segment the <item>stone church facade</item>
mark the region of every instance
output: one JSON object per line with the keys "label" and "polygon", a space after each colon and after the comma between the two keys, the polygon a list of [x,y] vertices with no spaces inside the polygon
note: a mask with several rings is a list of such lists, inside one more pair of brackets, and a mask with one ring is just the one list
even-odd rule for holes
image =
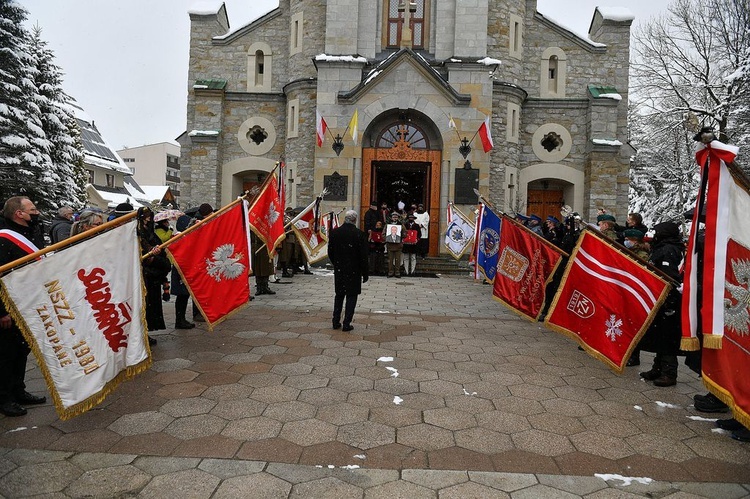
{"label": "stone church facade", "polygon": [[[431,255],[440,252],[447,203],[452,200],[467,213],[477,201],[474,189],[501,211],[559,215],[563,203],[592,221],[603,207],[623,221],[627,212],[630,148],[627,144],[627,102],[631,16],[623,9],[595,9],[586,39],[536,12],[536,0],[280,0],[278,8],[242,27],[230,30],[226,7],[190,12],[191,25],[187,133],[181,137],[182,197],[190,204],[224,205],[246,189],[261,182],[279,159],[286,161],[287,206],[305,206],[326,187],[325,209],[354,208],[364,213],[371,202],[423,203],[430,211]],[[494,148],[485,154],[476,131],[489,115]],[[316,110],[330,128],[321,147],[316,146]],[[356,138],[348,127],[356,110],[358,118]]]}

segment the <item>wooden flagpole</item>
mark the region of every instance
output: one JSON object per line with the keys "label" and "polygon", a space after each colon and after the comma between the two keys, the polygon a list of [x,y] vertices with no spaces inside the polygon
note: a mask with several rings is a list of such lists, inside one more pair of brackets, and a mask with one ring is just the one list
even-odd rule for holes
{"label": "wooden flagpole", "polygon": [[[48,253],[59,250],[83,240],[94,236],[99,233],[115,227],[129,221],[135,217],[138,212],[134,211],[114,219],[99,226],[95,227],[59,242],[51,245],[31,254],[25,256],[21,258],[0,266],[0,274],[4,273]],[[103,219],[107,215],[102,212]]]}

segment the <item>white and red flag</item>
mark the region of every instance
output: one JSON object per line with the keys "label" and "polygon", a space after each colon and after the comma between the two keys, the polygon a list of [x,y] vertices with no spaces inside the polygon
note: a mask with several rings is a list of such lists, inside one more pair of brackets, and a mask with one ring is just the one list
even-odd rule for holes
{"label": "white and red flag", "polygon": [[[732,408],[733,417],[750,428],[750,377],[747,372],[750,361],[750,219],[750,181],[731,162],[732,156],[724,156],[719,162],[710,157],[708,165],[708,184],[706,210],[705,251],[703,265],[702,307],[700,313],[703,349],[701,366],[703,382],[712,393]],[[713,141],[709,146],[713,149],[730,147]],[[683,296],[683,302],[694,299],[694,294]],[[738,150],[733,147],[729,152],[733,154]],[[691,333],[683,328],[683,335]],[[691,301],[687,306],[696,307]]]}
{"label": "white and red flag", "polygon": [[493,284],[493,297],[526,318],[536,321],[544,305],[546,285],[552,278],[563,256],[568,256],[558,248],[503,213],[500,234],[498,256]]}
{"label": "white and red flag", "polygon": [[318,147],[322,147],[325,139],[325,134],[328,128],[328,126],[324,118],[320,114],[318,110],[316,110],[316,142]]}
{"label": "white and red flag", "polygon": [[319,210],[322,197],[318,197],[290,222],[292,229],[299,241],[308,263],[312,264],[327,257],[327,250],[321,251],[327,244],[327,234],[323,226],[320,221],[320,215]]}
{"label": "white and red flag", "polygon": [[231,208],[204,222],[183,237],[170,244],[168,250],[184,282],[190,291],[194,302],[198,307],[206,320],[209,330],[248,303],[250,296],[249,276],[250,266],[250,236],[246,219],[247,201],[237,203]]}
{"label": "white and red flag", "polygon": [[640,339],[646,331],[671,288],[667,282],[647,268],[638,260],[615,249],[609,242],[593,231],[585,230],[571,256],[561,283],[545,320],[545,324],[552,329],[576,340],[589,354],[605,363],[616,372],[621,373],[627,360]]}
{"label": "white and red flag", "polygon": [[484,152],[487,153],[492,149],[493,149],[494,145],[491,133],[491,123],[490,116],[486,116],[486,117],[479,129],[478,132],[483,148]]}
{"label": "white and red flag", "polygon": [[[697,199],[685,261],[684,288],[682,307],[683,335],[681,346],[683,350],[695,350],[699,349],[698,330],[703,334],[703,348],[721,348],[724,326],[725,273],[730,273],[727,264],[727,248],[730,240],[743,241],[742,234],[750,225],[743,222],[742,215],[747,216],[746,205],[747,194],[742,188],[738,187],[727,165],[732,163],[738,152],[738,148],[714,140],[696,152],[696,160],[701,167],[701,188]],[[698,311],[698,250],[697,241],[700,215],[703,211],[705,202],[705,226],[702,296],[702,310]]]}
{"label": "white and red flag", "polygon": [[262,186],[261,190],[249,210],[248,216],[250,228],[266,246],[269,254],[269,258],[273,259],[276,252],[276,248],[285,237],[284,218],[284,214],[281,208],[282,204],[278,197],[278,182],[275,170]]}
{"label": "white and red flag", "polygon": [[64,420],[80,414],[98,404],[123,381],[147,369],[151,362],[146,335],[144,294],[141,273],[140,248],[136,232],[136,223],[132,221],[13,271],[2,277],[0,294],[14,321],[18,325],[37,360],[60,418]]}

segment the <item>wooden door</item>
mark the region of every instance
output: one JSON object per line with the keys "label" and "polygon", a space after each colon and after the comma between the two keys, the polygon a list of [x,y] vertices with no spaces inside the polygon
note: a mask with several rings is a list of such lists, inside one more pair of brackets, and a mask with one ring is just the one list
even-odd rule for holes
{"label": "wooden door", "polygon": [[536,214],[544,220],[551,215],[558,219],[561,219],[560,209],[564,203],[563,190],[537,190],[529,189],[527,193],[527,215]]}

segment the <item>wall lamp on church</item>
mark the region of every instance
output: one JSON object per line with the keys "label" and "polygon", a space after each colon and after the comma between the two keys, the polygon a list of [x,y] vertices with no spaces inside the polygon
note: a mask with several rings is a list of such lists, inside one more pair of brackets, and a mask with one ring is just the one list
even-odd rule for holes
{"label": "wall lamp on church", "polygon": [[343,143],[343,138],[341,134],[337,134],[333,139],[332,148],[338,157],[339,156],[345,147]]}

